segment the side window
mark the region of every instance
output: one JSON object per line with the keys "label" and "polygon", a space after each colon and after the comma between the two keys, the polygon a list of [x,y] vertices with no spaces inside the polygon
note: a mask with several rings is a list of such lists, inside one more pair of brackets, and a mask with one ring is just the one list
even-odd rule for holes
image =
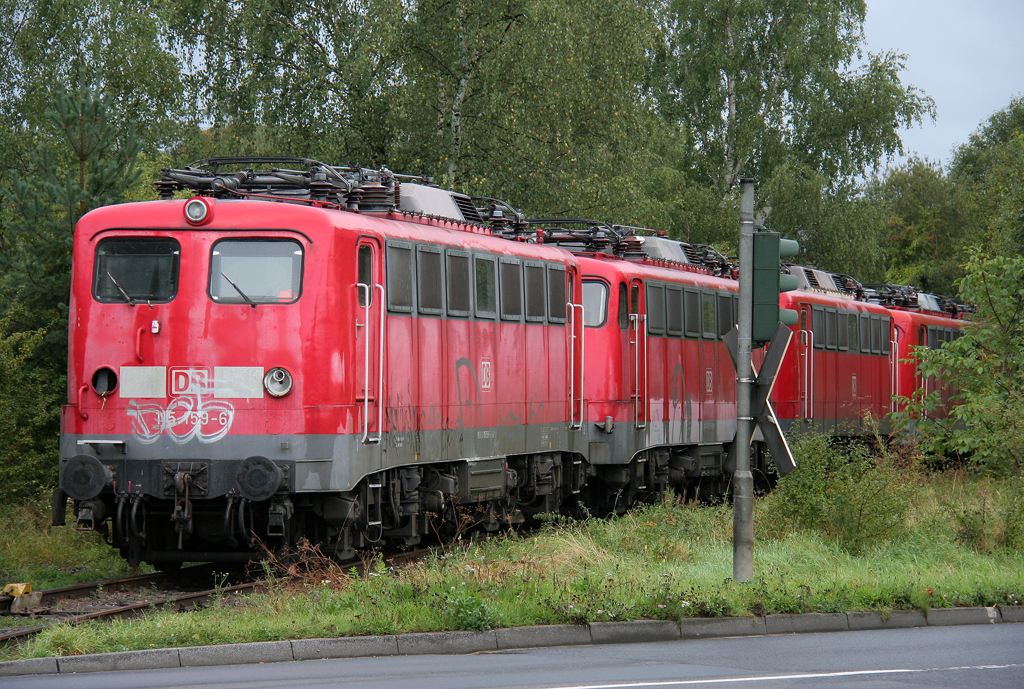
{"label": "side window", "polygon": [[497,302],[496,293],[495,259],[487,257],[476,256],[474,260],[476,307],[476,316],[483,318],[494,318],[496,314],[496,306]]}
{"label": "side window", "polygon": [[700,337],[701,331],[701,307],[700,294],[698,291],[686,289],[684,292],[684,323],[686,336],[696,338]]}
{"label": "side window", "polygon": [[715,339],[716,335],[716,297],[715,293],[701,292],[702,310],[702,332],[704,337],[710,339]]}
{"label": "side window", "polygon": [[500,297],[502,318],[508,320],[520,320],[523,311],[522,306],[522,297],[520,263],[514,259],[502,258],[499,265],[501,293]]}
{"label": "side window", "polygon": [[566,297],[566,272],[563,266],[549,265],[547,269],[548,281],[548,318],[551,323],[565,323],[567,314],[566,308],[567,304]]}
{"label": "side window", "polygon": [[666,286],[667,329],[668,334],[674,336],[682,336],[683,332],[683,306],[682,308],[683,293],[682,288],[677,286]]}
{"label": "side window", "polygon": [[625,283],[619,283],[618,321],[620,329],[626,330],[629,325],[627,288]]}
{"label": "side window", "polygon": [[629,314],[639,314],[639,285],[637,284],[631,285],[630,308]]}
{"label": "side window", "polygon": [[850,350],[854,352],[858,351],[859,347],[858,328],[858,315],[855,313],[848,316],[848,325],[847,329],[848,333],[848,345]]}
{"label": "side window", "polygon": [[860,315],[860,340],[861,352],[866,353],[870,353],[871,347],[870,316],[866,314]]}
{"label": "side window", "polygon": [[873,354],[881,354],[881,324],[880,317],[873,315],[871,318],[871,350]]}
{"label": "side window", "polygon": [[935,326],[928,326],[928,347],[931,349],[938,349],[938,339]]}
{"label": "side window", "polygon": [[664,286],[659,284],[655,284],[647,283],[647,300],[648,332],[652,334],[663,334],[665,327],[665,311]]}
{"label": "side window", "polygon": [[599,327],[604,325],[607,318],[608,288],[605,283],[594,280],[584,280],[582,284],[582,292],[584,311],[584,319],[586,327]]}
{"label": "side window", "polygon": [[880,324],[880,330],[882,354],[889,355],[891,348],[891,335],[892,337],[891,321],[889,317],[882,317]]}
{"label": "side window", "polygon": [[529,262],[524,265],[526,294],[526,321],[543,322],[546,314],[545,283],[544,268],[543,264]]}
{"label": "side window", "polygon": [[388,306],[391,311],[408,312],[413,311],[413,259],[412,246],[407,243],[389,243],[387,247],[388,293]]}
{"label": "side window", "polygon": [[719,337],[723,337],[731,331],[735,324],[735,318],[732,308],[733,300],[730,294],[718,295],[718,333]]}
{"label": "side window", "polygon": [[826,346],[829,349],[836,349],[837,345],[837,312],[832,309],[825,310],[825,324]]}
{"label": "side window", "polygon": [[470,258],[468,253],[449,249],[447,257],[447,280],[448,314],[456,316],[468,316],[470,312],[471,294],[470,267]]}
{"label": "side window", "polygon": [[369,287],[365,290],[360,288],[358,291],[358,302],[360,307],[365,307],[369,295],[369,300],[372,304],[374,286],[372,266],[372,248],[368,245],[361,245],[358,249],[358,264],[357,268],[358,272],[358,283]]}
{"label": "side window", "polygon": [[440,248],[430,247],[417,247],[419,312],[427,314],[441,314],[443,307],[443,283],[442,256]]}
{"label": "side window", "polygon": [[812,328],[814,344],[814,348],[824,348],[826,343],[826,335],[825,312],[823,307],[812,306]]}
{"label": "side window", "polygon": [[848,317],[847,313],[840,311],[837,316],[837,325],[838,347],[841,350],[847,350],[849,345],[848,330],[847,324],[848,322]]}

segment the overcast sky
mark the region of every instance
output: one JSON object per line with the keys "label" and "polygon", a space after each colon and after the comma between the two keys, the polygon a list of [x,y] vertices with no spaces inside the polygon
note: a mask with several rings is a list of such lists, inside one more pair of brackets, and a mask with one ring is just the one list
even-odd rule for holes
{"label": "overcast sky", "polygon": [[935,100],[937,118],[902,133],[904,145],[911,152],[934,161],[949,163],[953,147],[967,142],[970,135],[993,113],[1009,104],[1012,98],[1024,93],[1024,0],[869,0],[865,34],[868,52],[876,53],[891,50],[907,54],[906,70],[902,76],[903,84],[916,86]]}

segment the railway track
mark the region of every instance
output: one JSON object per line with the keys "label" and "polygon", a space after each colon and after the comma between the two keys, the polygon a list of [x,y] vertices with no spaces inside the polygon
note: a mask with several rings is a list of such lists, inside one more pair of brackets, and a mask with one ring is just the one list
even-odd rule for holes
{"label": "railway track", "polygon": [[[266,580],[261,580],[189,590],[188,581],[214,579],[217,567],[213,565],[200,565],[171,573],[165,572],[92,582],[40,591],[42,595],[38,605],[26,611],[30,619],[45,620],[42,624],[6,631],[0,631],[0,648],[22,643],[50,626],[61,623],[75,625],[95,620],[136,617],[158,608],[170,608],[180,612],[192,611],[206,606],[210,601],[221,597],[253,592],[267,585]],[[430,549],[425,548],[397,553],[387,556],[384,561],[391,566],[410,563],[429,553]],[[142,595],[142,599],[122,604],[114,597],[109,597],[112,592],[136,592],[148,588],[152,589],[152,596]],[[60,609],[60,601],[86,600],[102,609],[76,613],[72,608]],[[9,615],[14,598],[10,596],[0,596],[0,615]],[[353,569],[361,575],[366,571],[367,564],[358,560],[340,564],[346,569]],[[96,600],[99,594],[108,596],[107,602]]]}

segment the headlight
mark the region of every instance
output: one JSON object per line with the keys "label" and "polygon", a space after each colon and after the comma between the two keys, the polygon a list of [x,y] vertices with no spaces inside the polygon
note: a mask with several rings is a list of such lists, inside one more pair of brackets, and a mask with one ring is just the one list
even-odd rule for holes
{"label": "headlight", "polygon": [[192,224],[199,224],[206,220],[210,209],[207,200],[201,197],[195,197],[186,202],[184,209],[185,216],[187,221]]}
{"label": "headlight", "polygon": [[275,367],[268,371],[263,380],[265,388],[270,395],[276,397],[281,397],[288,394],[292,390],[293,380],[292,376],[286,369],[279,367]]}

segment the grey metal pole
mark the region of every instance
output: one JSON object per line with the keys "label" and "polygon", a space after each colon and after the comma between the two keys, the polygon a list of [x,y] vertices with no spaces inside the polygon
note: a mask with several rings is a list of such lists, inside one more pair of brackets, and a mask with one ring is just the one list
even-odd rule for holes
{"label": "grey metal pole", "polygon": [[754,383],[751,360],[753,281],[753,237],[754,179],[741,178],[739,262],[739,303],[737,377],[737,427],[734,450],[735,468],[733,477],[734,547],[733,580],[739,582],[751,581],[753,576],[753,480],[750,468],[750,446],[754,420],[751,415],[751,401]]}

